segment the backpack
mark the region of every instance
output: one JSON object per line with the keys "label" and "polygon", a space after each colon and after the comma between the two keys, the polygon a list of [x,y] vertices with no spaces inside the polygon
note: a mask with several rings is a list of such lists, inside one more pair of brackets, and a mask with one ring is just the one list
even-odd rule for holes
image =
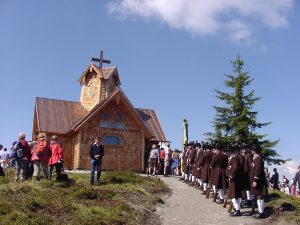
{"label": "backpack", "polygon": [[35,147],[34,145],[35,150],[34,150],[38,156],[44,155],[47,151],[48,147],[48,146],[46,141],[38,141],[40,142],[36,143]]}
{"label": "backpack", "polygon": [[12,152],[12,157],[15,158],[19,158],[19,159],[24,157],[24,150],[21,145],[20,142],[19,143],[14,146],[16,147],[13,147]]}
{"label": "backpack", "polygon": [[165,157],[165,151],[160,151],[159,159],[160,157],[160,159],[164,159]]}

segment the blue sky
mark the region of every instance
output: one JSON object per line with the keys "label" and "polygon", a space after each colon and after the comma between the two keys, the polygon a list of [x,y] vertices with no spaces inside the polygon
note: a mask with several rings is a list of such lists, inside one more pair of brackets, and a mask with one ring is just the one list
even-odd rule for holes
{"label": "blue sky", "polygon": [[182,119],[187,116],[190,127],[189,133],[191,139],[203,140],[202,134],[211,130],[211,122],[215,114],[212,106],[220,104],[215,96],[214,89],[224,90],[224,73],[230,73],[232,68],[231,61],[238,53],[245,62],[245,70],[251,71],[251,76],[255,79],[251,87],[262,99],[254,108],[259,111],[259,120],[273,123],[260,132],[268,134],[270,139],[281,139],[276,149],[284,157],[299,161],[300,138],[298,130],[300,126],[299,84],[300,20],[300,1],[286,0],[234,0],[230,1],[220,0],[214,2],[201,0],[160,0],[70,1],[28,1],[0,0],[0,74],[2,79],[1,92],[0,142],[7,146],[15,139],[20,131],[25,131],[31,139],[34,103],[36,96],[79,101],[80,89],[77,79],[90,62],[90,58],[98,55],[100,50],[104,50],[104,56],[112,60],[112,65],[117,66],[120,74],[123,89],[129,98],[136,107],[155,109],[159,117],[167,137],[172,143],[173,148],[180,148],[182,140]]}

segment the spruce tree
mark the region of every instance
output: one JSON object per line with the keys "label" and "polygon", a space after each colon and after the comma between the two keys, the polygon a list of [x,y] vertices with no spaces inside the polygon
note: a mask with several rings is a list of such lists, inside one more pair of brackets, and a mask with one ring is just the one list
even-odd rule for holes
{"label": "spruce tree", "polygon": [[279,159],[279,155],[274,148],[279,140],[273,141],[266,139],[266,135],[262,135],[257,132],[259,128],[269,125],[271,123],[263,123],[257,122],[257,116],[258,112],[253,109],[256,103],[261,97],[254,97],[254,90],[248,91],[248,86],[252,83],[253,79],[250,77],[249,72],[244,72],[243,69],[244,63],[238,55],[237,58],[232,61],[233,69],[232,74],[226,74],[225,86],[232,92],[224,92],[216,90],[217,98],[223,102],[222,106],[213,106],[216,111],[216,115],[213,121],[213,125],[215,132],[209,134],[211,140],[224,143],[234,143],[240,147],[245,144],[249,146],[254,143],[259,144],[262,150],[262,153],[268,164],[281,164],[286,162],[286,160]]}

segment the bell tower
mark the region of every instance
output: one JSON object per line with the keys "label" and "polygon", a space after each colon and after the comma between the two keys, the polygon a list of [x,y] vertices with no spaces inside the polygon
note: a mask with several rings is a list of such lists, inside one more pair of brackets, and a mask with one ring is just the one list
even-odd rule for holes
{"label": "bell tower", "polygon": [[102,63],[111,63],[107,60],[103,60],[103,51],[100,54],[100,59],[92,58],[92,61],[100,61],[98,66],[91,63],[86,69],[81,76],[79,80],[80,85],[82,86],[81,89],[80,102],[83,107],[89,111],[90,111],[103,100],[110,96],[110,95],[115,89],[121,85],[118,72],[117,67],[102,67]]}

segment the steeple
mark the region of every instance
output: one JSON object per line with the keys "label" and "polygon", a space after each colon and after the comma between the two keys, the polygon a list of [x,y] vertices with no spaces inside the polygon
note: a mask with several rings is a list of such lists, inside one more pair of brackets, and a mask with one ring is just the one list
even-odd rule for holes
{"label": "steeple", "polygon": [[103,58],[103,54],[100,58],[101,68],[91,63],[82,74],[80,78],[79,77],[79,82],[82,87],[81,89],[80,102],[83,107],[89,111],[93,109],[99,103],[110,95],[115,89],[121,85],[118,72],[117,67],[102,67],[102,63],[104,63]]}

